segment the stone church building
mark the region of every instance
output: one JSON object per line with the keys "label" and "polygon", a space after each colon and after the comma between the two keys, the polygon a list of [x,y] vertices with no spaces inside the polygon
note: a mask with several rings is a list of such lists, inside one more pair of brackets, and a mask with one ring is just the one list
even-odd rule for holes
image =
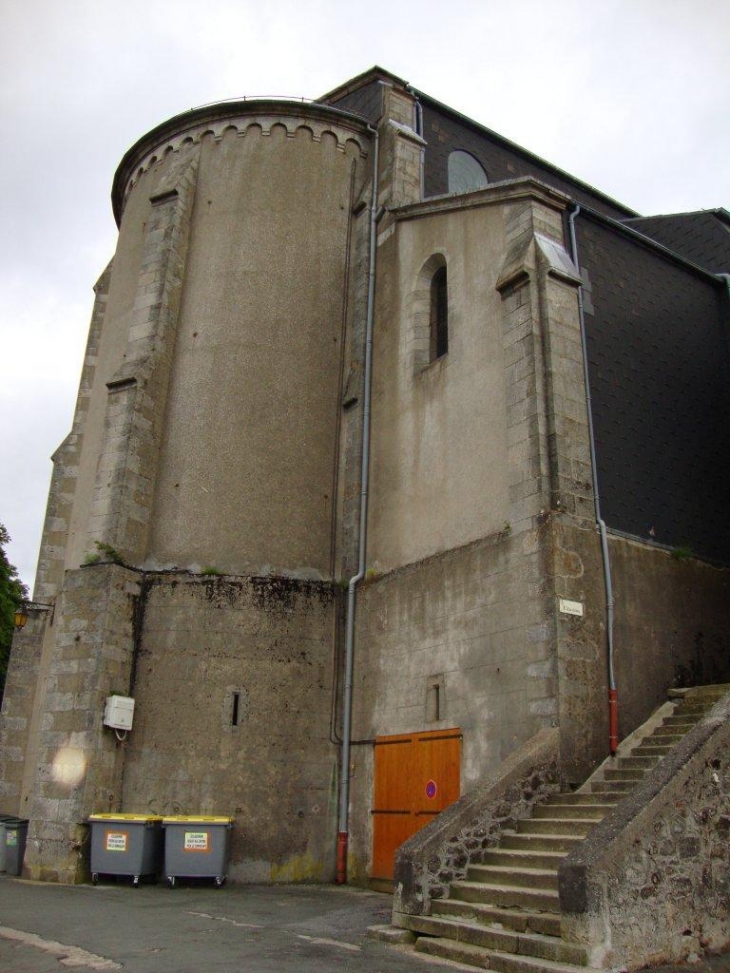
{"label": "stone church building", "polygon": [[[730,216],[724,209],[646,218],[377,67],[313,102],[239,99],[191,110],[162,123],[129,148],[114,177],[112,203],[119,230],[117,250],[98,281],[73,425],[56,453],[35,590],[28,623],[16,636],[2,713],[0,809],[30,819],[24,874],[47,881],[82,881],[88,870],[87,816],[93,812],[230,815],[235,819],[229,877],[237,881],[393,882],[396,848],[487,785],[549,735],[556,787],[575,789],[678,688],[730,682],[729,357]],[[112,695],[134,699],[133,728],[116,732],[102,721]]]}

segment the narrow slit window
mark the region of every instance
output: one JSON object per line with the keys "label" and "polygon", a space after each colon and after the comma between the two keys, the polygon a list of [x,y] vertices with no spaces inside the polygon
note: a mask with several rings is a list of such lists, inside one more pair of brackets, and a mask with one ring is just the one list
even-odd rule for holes
{"label": "narrow slit window", "polygon": [[444,356],[448,351],[448,302],[447,271],[446,266],[442,266],[434,273],[431,283],[430,318],[430,360],[434,361]]}
{"label": "narrow slit window", "polygon": [[235,727],[239,725],[240,692],[233,692],[232,697],[231,720],[231,725]]}

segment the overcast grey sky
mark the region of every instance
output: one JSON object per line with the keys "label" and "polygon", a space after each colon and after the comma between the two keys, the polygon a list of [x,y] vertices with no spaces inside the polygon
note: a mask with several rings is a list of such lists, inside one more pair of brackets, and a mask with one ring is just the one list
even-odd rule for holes
{"label": "overcast grey sky", "polygon": [[114,171],[125,150],[150,128],[176,113],[204,103],[244,95],[318,96],[377,63],[455,108],[645,214],[730,206],[730,74],[727,57],[730,34],[730,2],[723,0],[453,0],[447,3],[382,0],[265,0],[0,0],[0,115],[4,135],[0,161],[0,419],[3,434],[0,516],[14,539],[8,553],[25,581],[32,585],[51,469],[49,458],[70,428],[93,296],[91,287],[114,252],[116,230],[108,197]]}

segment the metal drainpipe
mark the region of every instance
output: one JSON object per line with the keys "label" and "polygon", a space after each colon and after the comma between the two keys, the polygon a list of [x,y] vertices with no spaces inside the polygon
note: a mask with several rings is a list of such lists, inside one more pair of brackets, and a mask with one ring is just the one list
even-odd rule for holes
{"label": "metal drainpipe", "polygon": [[384,210],[378,210],[378,181],[379,137],[376,129],[372,129],[374,138],[374,148],[370,224],[369,259],[363,399],[360,498],[360,510],[357,573],[349,580],[348,591],[345,655],[345,670],[338,827],[336,882],[341,885],[347,881],[347,868],[349,825],[349,783],[354,647],[355,591],[357,585],[365,576],[369,471],[370,413],[376,246],[376,228]]}
{"label": "metal drainpipe", "polygon": [[[593,419],[592,402],[590,386],[583,299],[582,283],[578,290],[579,315],[589,433],[595,516],[600,534],[607,606],[608,675],[609,687],[608,695],[609,711],[609,742],[611,755],[615,754],[618,747],[618,706],[614,667],[614,642],[613,638],[614,616],[614,600],[611,570],[606,527],[601,515]],[[580,274],[580,268],[575,228],[575,221],[581,210],[580,205],[576,204],[575,208],[568,216],[572,258]]]}

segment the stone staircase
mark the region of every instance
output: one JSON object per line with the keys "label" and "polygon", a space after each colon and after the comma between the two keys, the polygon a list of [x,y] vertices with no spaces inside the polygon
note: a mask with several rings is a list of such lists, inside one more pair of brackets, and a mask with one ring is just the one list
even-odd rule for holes
{"label": "stone staircase", "polygon": [[498,845],[484,854],[484,864],[470,866],[465,879],[451,882],[449,898],[432,901],[430,916],[399,915],[398,924],[416,934],[415,951],[472,966],[510,973],[586,973],[587,953],[582,946],[562,940],[557,871],[559,862],[600,822],[727,691],[730,686],[710,686],[670,691],[670,702],[629,738],[623,742],[616,757],[609,759],[578,791],[556,795],[534,808],[532,818],[518,821],[515,832],[504,832]]}

